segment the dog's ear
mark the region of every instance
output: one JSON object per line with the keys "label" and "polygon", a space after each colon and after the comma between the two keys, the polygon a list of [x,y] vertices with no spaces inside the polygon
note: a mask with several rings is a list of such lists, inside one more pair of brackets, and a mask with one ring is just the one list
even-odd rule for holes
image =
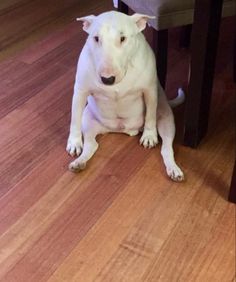
{"label": "dog's ear", "polygon": [[91,15],[88,16],[79,18],[76,18],[77,21],[82,21],[83,23],[83,30],[87,32],[88,33],[89,33],[89,29],[91,25],[96,17],[97,16]]}
{"label": "dog's ear", "polygon": [[131,17],[134,21],[136,23],[137,27],[140,32],[146,28],[146,26],[148,19],[155,19],[155,16],[152,16],[141,14],[136,13],[131,16]]}

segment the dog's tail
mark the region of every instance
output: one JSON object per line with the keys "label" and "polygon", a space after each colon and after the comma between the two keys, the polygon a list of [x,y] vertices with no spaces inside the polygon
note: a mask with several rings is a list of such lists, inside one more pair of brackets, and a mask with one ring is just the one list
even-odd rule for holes
{"label": "dog's tail", "polygon": [[185,94],[182,88],[179,88],[178,91],[178,95],[177,97],[173,99],[168,101],[169,105],[173,108],[183,103],[184,103],[185,99]]}

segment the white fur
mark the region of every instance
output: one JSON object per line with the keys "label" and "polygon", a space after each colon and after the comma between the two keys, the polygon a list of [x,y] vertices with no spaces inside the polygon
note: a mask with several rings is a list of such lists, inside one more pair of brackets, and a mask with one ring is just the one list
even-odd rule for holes
{"label": "white fur", "polygon": [[[97,150],[98,146],[96,135],[111,132],[120,132],[133,136],[143,131],[140,142],[145,148],[152,148],[158,143],[157,128],[162,139],[162,147],[161,151],[168,175],[175,181],[183,181],[184,175],[175,162],[172,144],[175,134],[175,130],[173,114],[157,78],[155,58],[153,51],[147,43],[141,31],[145,28],[149,16],[137,14],[130,16],[113,11],[96,16],[90,16],[78,19],[83,21],[83,29],[89,34],[78,61],[74,90],[70,131],[67,146],[68,153],[73,156],[79,155],[69,166],[72,171],[79,171],[85,168],[87,162]],[[115,77],[114,85],[105,85],[103,79]]]}
{"label": "white fur", "polygon": [[178,94],[177,97],[172,100],[170,100],[168,101],[169,105],[173,108],[183,103],[184,103],[185,99],[185,95],[183,90],[181,89],[183,88],[179,88],[178,90]]}

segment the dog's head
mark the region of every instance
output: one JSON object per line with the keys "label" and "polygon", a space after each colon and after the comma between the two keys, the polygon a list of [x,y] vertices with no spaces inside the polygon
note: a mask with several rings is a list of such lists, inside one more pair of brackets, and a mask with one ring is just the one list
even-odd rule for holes
{"label": "dog's head", "polygon": [[140,32],[145,29],[148,19],[155,18],[146,15],[136,14],[129,16],[119,12],[112,11],[101,14],[98,16],[91,15],[83,18],[78,18],[79,21],[83,21],[83,28],[88,34],[87,43],[99,82],[106,85],[112,85],[120,82],[124,77],[135,53],[137,42],[137,37]]}

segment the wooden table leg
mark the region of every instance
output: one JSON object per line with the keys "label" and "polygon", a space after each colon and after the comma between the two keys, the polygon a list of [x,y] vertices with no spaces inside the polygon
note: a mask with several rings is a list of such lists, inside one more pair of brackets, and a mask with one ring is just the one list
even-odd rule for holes
{"label": "wooden table leg", "polygon": [[179,44],[181,48],[183,48],[188,49],[190,46],[191,36],[192,28],[192,24],[191,24],[181,27],[180,36]]}
{"label": "wooden table leg", "polygon": [[196,147],[207,132],[208,124],[209,110],[211,99],[211,95],[213,83],[215,62],[218,41],[218,37],[221,18],[222,4],[223,0],[196,0],[195,4],[194,21],[192,29],[191,46],[191,52],[190,75],[189,86],[186,101],[184,136],[184,144],[191,147]]}
{"label": "wooden table leg", "polygon": [[123,2],[120,0],[118,2],[118,11],[124,13],[128,15],[129,11],[129,7]]}
{"label": "wooden table leg", "polygon": [[159,30],[157,31],[156,29],[152,28],[153,34],[153,50],[155,54],[157,66],[157,72],[160,83],[163,88],[165,88],[167,72],[167,68],[168,48],[168,31],[167,29],[163,30]]}
{"label": "wooden table leg", "polygon": [[234,168],[232,177],[231,184],[229,194],[228,200],[231,202],[236,203],[236,163],[235,161]]}
{"label": "wooden table leg", "polygon": [[235,19],[234,24],[235,22],[234,29],[234,46],[233,61],[233,74],[235,84],[236,82],[236,16]]}

